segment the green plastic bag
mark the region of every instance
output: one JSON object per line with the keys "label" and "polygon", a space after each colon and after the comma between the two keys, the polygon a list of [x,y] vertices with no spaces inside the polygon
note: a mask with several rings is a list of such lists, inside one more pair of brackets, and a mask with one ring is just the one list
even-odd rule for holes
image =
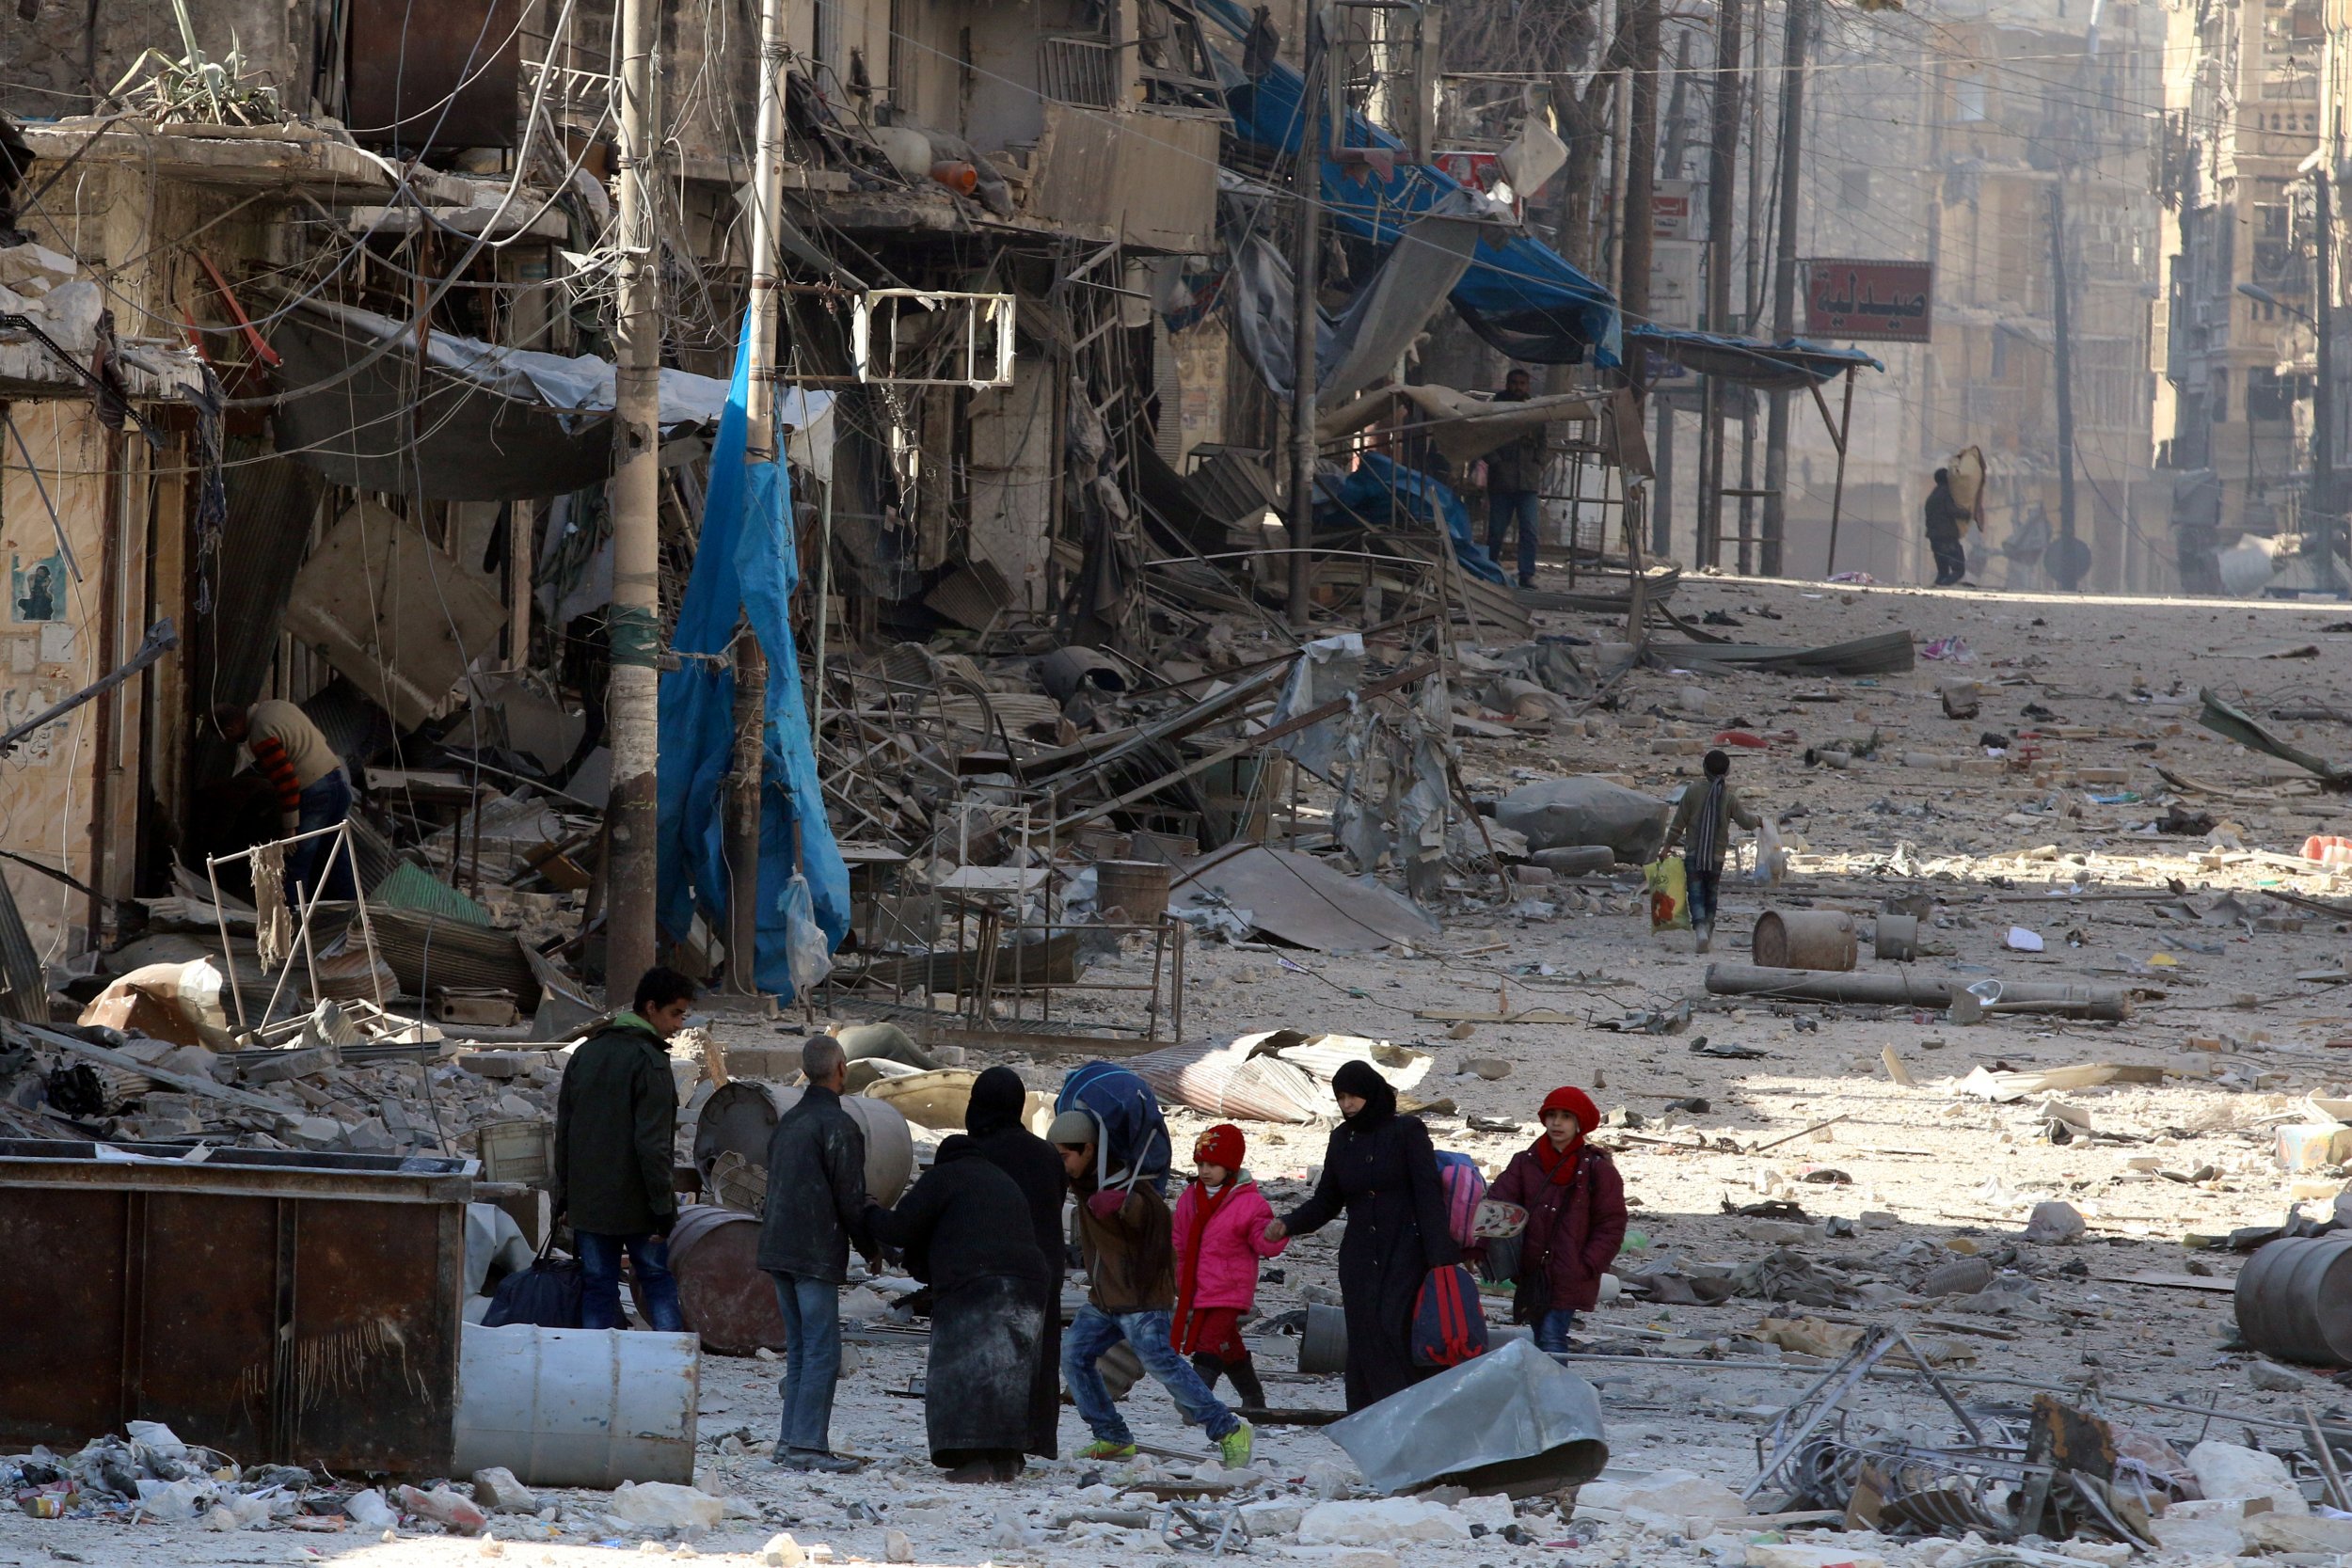
{"label": "green plastic bag", "polygon": [[1650,924],[1653,931],[1691,928],[1686,866],[1682,856],[1673,855],[1649,863],[1645,869],[1645,879],[1649,892]]}

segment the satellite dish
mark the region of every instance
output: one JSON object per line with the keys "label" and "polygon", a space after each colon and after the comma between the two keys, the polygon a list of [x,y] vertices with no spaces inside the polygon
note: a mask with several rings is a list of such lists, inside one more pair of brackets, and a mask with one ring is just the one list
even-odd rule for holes
{"label": "satellite dish", "polygon": [[2052,540],[2044,554],[2044,566],[2050,577],[2061,587],[2073,591],[2089,573],[2092,562],[2092,552],[2090,546],[2079,537],[2068,536]]}

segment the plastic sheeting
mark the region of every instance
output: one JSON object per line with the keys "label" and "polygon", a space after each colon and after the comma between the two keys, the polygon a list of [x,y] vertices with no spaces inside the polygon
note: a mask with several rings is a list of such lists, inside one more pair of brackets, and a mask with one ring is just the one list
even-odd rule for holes
{"label": "plastic sheeting", "polygon": [[1297,1124],[1337,1118],[1331,1081],[1340,1066],[1352,1059],[1367,1062],[1397,1090],[1410,1090],[1425,1077],[1435,1061],[1429,1053],[1388,1042],[1340,1035],[1307,1035],[1295,1030],[1281,1029],[1247,1034],[1226,1044],[1173,1046],[1128,1058],[1121,1064],[1144,1078],[1163,1102],[1185,1106],[1210,1116]]}
{"label": "plastic sheeting", "polygon": [[1390,1494],[1442,1483],[1467,1484],[1473,1492],[1501,1490],[1526,1497],[1590,1481],[1603,1470],[1609,1455],[1597,1397],[1592,1386],[1524,1340],[1516,1339],[1329,1425],[1325,1433],[1346,1452],[1375,1489]]}
{"label": "plastic sheeting", "polygon": [[[1482,233],[1497,227],[1467,193],[1457,193],[1414,222],[1337,321],[1318,310],[1317,395],[1334,400],[1349,397],[1392,371],[1436,310],[1467,271]],[[1265,385],[1288,397],[1294,375],[1294,277],[1289,261],[1263,233],[1252,233],[1233,248],[1232,309],[1236,337]]]}
{"label": "plastic sheeting", "polygon": [[1867,352],[1852,348],[1834,348],[1793,337],[1775,343],[1685,329],[1642,325],[1626,329],[1627,345],[1693,372],[1767,390],[1794,389],[1826,383],[1850,371],[1864,368],[1883,371],[1883,364]]}
{"label": "plastic sheeting", "polygon": [[1470,575],[1498,585],[1508,581],[1503,572],[1477,541],[1466,508],[1452,489],[1422,471],[1404,467],[1379,452],[1358,453],[1358,467],[1336,483],[1327,478],[1318,488],[1329,505],[1318,507],[1317,530],[1324,529],[1326,514],[1330,514],[1330,527],[1351,522],[1361,526],[1385,527],[1394,518],[1409,519],[1433,531],[1441,526],[1452,539],[1456,559]]}
{"label": "plastic sheeting", "polygon": [[[1458,313],[1483,339],[1513,358],[1548,363],[1577,363],[1588,356],[1603,367],[1619,363],[1619,318],[1613,295],[1554,251],[1523,233],[1505,230],[1481,238],[1472,263],[1449,295]],[[1350,115],[1341,141],[1372,155],[1344,164],[1327,157],[1322,162],[1321,193],[1332,219],[1342,230],[1383,245],[1395,244],[1415,217],[1466,188],[1436,167],[1412,163],[1400,139],[1359,115]],[[1226,97],[1238,138],[1263,149],[1294,153],[1301,143],[1303,82],[1297,71],[1277,63],[1253,81],[1230,61],[1220,60]],[[1252,24],[1248,12],[1232,0],[1203,0],[1201,9],[1237,40],[1247,37]]]}
{"label": "plastic sheeting", "polygon": [[818,925],[836,947],[850,926],[847,869],[824,811],[787,605],[800,579],[787,475],[781,463],[746,463],[747,326],[714,449],[696,556],[672,644],[686,658],[660,678],[659,782],[660,921],[670,937],[684,938],[697,911],[713,931],[728,929],[729,881],[723,850],[724,804],[733,742],[734,662],[728,653],[739,614],[746,615],[768,660],[755,974],[761,990],[792,1000],[784,897],[797,862],[808,880]]}

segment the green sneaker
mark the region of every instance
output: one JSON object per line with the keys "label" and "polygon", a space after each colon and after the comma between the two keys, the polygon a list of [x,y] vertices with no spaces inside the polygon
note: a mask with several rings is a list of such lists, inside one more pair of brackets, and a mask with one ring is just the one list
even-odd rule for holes
{"label": "green sneaker", "polygon": [[1081,1451],[1081,1457],[1089,1461],[1103,1462],[1112,1462],[1135,1458],[1138,1450],[1132,1442],[1123,1444],[1102,1440],[1098,1440]]}
{"label": "green sneaker", "polygon": [[1229,1469],[1246,1468],[1250,1465],[1254,1450],[1254,1431],[1246,1420],[1217,1442],[1223,1466]]}

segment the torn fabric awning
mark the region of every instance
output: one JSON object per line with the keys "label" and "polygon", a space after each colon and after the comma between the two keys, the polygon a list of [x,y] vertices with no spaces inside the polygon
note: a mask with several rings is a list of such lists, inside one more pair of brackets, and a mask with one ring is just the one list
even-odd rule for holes
{"label": "torn fabric awning", "polygon": [[[1613,295],[1553,250],[1521,231],[1502,229],[1480,238],[1470,265],[1448,295],[1459,315],[1481,338],[1512,358],[1545,363],[1619,364],[1619,315]],[[1362,116],[1350,114],[1340,141],[1359,154],[1346,164],[1327,156],[1322,162],[1320,194],[1335,228],[1382,245],[1396,245],[1413,220],[1449,198],[1472,196],[1464,185],[1436,167],[1411,162],[1402,141]],[[1275,62],[1254,80],[1220,55],[1222,84],[1237,137],[1260,150],[1295,154],[1302,141],[1304,82],[1297,71]],[[1236,41],[1249,36],[1250,15],[1232,0],[1201,0],[1200,14],[1214,20]]]}
{"label": "torn fabric awning", "polygon": [[[283,359],[275,375],[286,396],[274,420],[278,451],[340,483],[429,499],[487,501],[549,498],[601,484],[612,473],[611,437],[616,369],[609,360],[506,347],[437,331],[424,334],[421,354],[410,324],[352,307],[308,299],[279,320],[271,343]],[[726,382],[666,368],[660,373],[660,419],[666,442],[717,426],[727,401]],[[787,405],[786,422],[810,424],[829,411],[830,394],[806,393],[798,419]],[[346,379],[335,379],[389,340],[398,345]]]}
{"label": "torn fabric awning", "polygon": [[1793,338],[1775,343],[1691,330],[1642,325],[1626,329],[1626,345],[1690,372],[1767,390],[1795,389],[1823,384],[1850,371],[1865,368],[1884,371],[1883,362],[1860,349],[1830,347]]}

